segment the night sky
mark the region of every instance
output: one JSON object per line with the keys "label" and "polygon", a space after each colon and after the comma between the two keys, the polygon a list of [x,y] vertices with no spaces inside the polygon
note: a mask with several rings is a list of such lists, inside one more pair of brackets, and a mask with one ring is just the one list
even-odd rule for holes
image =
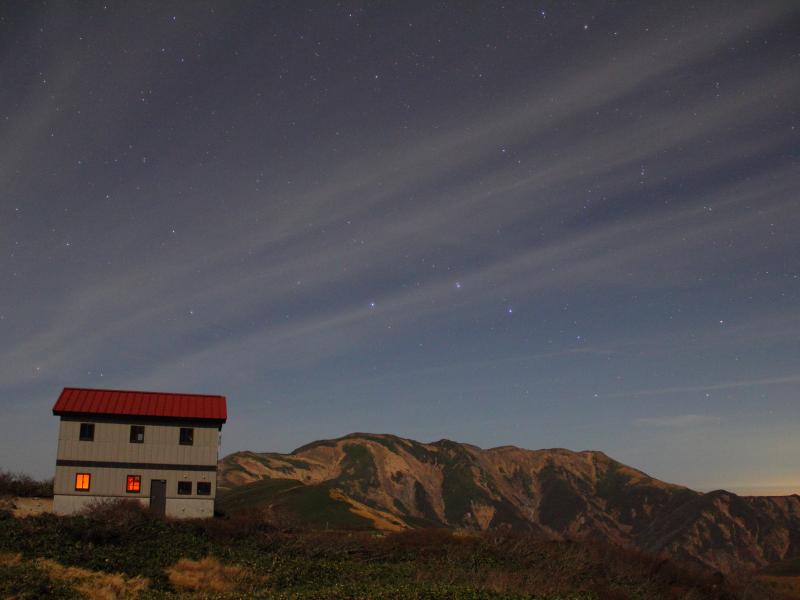
{"label": "night sky", "polygon": [[704,490],[721,487],[742,493],[800,493],[800,2],[787,2],[539,2],[179,2],[2,2],[0,15],[0,468],[53,476],[57,422],[49,410],[64,385],[225,394],[230,408],[221,450],[287,451],[312,440],[359,431],[386,432],[425,441],[447,438],[488,447],[599,449],[656,477]]}

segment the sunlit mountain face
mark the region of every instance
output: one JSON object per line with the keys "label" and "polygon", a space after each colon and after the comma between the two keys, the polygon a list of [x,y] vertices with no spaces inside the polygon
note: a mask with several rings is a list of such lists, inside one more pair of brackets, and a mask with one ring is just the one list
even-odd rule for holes
{"label": "sunlit mountain face", "polygon": [[672,558],[728,573],[751,571],[800,557],[800,496],[743,497],[724,490],[702,493],[653,478],[598,451],[576,452],[564,449],[527,450],[512,446],[487,449],[448,440],[425,443],[383,434],[356,433],[339,438],[308,443],[289,454],[238,452],[225,457],[219,464],[221,494],[217,506],[227,516],[246,515],[255,521],[263,518],[292,527],[318,529],[338,528],[395,531],[438,528],[474,531],[511,531],[531,533],[539,539],[592,540],[642,551],[649,555]]}

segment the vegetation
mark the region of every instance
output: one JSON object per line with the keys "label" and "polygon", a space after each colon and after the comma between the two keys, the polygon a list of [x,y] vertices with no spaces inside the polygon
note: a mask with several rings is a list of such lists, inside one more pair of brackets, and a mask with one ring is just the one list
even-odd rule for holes
{"label": "vegetation", "polygon": [[18,473],[13,473],[0,470],[0,496],[33,497],[53,497],[53,479],[41,481],[36,480],[27,475]]}
{"label": "vegetation", "polygon": [[375,487],[379,485],[377,470],[372,454],[366,446],[354,444],[345,444],[343,447],[344,457],[341,463],[341,473],[337,480],[340,482],[345,482],[349,483],[359,491],[362,496],[365,495],[368,488]]}
{"label": "vegetation", "polygon": [[20,555],[0,554],[0,597],[21,599],[46,598],[60,599],[65,598],[75,598],[76,590],[65,582],[50,578],[49,574],[44,569],[39,567],[31,561],[22,561]]}
{"label": "vegetation", "polygon": [[763,570],[765,574],[780,576],[789,576],[800,577],[800,558],[791,559],[782,561],[773,564]]}
{"label": "vegetation", "polygon": [[224,513],[246,509],[254,505],[275,502],[282,493],[303,485],[295,480],[289,479],[276,479],[268,478],[227,490],[220,490],[217,502],[217,509]]}
{"label": "vegetation", "polygon": [[473,501],[477,501],[487,504],[491,504],[491,499],[486,491],[477,485],[471,458],[461,444],[443,440],[438,443],[442,450],[438,458],[443,471],[442,494],[445,507],[445,516],[450,523],[459,523],[465,515],[471,511]]}
{"label": "vegetation", "polygon": [[332,497],[327,484],[305,485],[291,479],[265,479],[221,492],[217,502],[217,510],[225,515],[247,510],[253,507],[263,506],[261,517],[266,516],[273,522],[286,526],[320,529],[368,529],[373,527],[372,521],[351,512],[347,503]]}
{"label": "vegetation", "polygon": [[438,523],[439,519],[433,507],[431,500],[424,487],[419,481],[414,481],[414,498],[417,509],[421,512],[424,517],[434,523]]}
{"label": "vegetation", "polygon": [[509,478],[511,482],[516,484],[529,499],[535,497],[532,491],[534,482],[533,477],[523,469],[519,467],[517,467]]}
{"label": "vegetation", "polygon": [[542,492],[542,498],[539,508],[540,519],[542,523],[557,530],[565,528],[573,519],[586,510],[586,503],[567,481],[568,474],[559,471],[551,459],[539,474]]}
{"label": "vegetation", "polygon": [[440,530],[416,530],[386,535],[365,531],[303,531],[281,528],[252,514],[197,521],[172,521],[155,518],[136,505],[121,503],[100,504],[84,515],[61,517],[47,514],[19,519],[0,513],[0,597],[176,598],[180,597],[338,599],[352,598],[499,599],[536,598],[540,600],[669,599],[767,599],[781,597],[749,581],[749,589],[724,581],[718,576],[629,551],[588,542],[557,542],[532,535],[502,531],[478,534]]}
{"label": "vegetation", "polygon": [[292,465],[296,469],[304,470],[307,471],[311,469],[308,462],[300,459],[296,459],[288,456],[276,455],[279,459],[288,463]]}

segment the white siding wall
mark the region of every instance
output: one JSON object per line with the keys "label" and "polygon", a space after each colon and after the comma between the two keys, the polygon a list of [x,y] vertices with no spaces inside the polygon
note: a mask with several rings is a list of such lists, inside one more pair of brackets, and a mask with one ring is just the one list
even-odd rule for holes
{"label": "white siding wall", "polygon": [[[64,466],[57,466],[54,482],[54,493],[64,495],[120,497],[142,497],[149,498],[151,480],[166,480],[166,498],[182,498],[197,497],[197,482],[211,482],[211,498],[215,498],[216,486],[216,472],[159,470],[130,468],[111,468]],[[77,473],[91,473],[91,482],[89,492],[75,491],[75,477]],[[141,490],[139,494],[126,492],[127,475],[141,475]],[[192,495],[188,496],[177,494],[177,481],[187,481],[192,482]],[[200,496],[200,498],[207,498],[210,496]]]}
{"label": "white siding wall", "polygon": [[[206,466],[212,470],[175,469],[102,466],[57,466],[54,481],[54,511],[58,514],[69,514],[78,511],[97,500],[116,498],[137,499],[145,505],[149,504],[150,480],[166,480],[166,512],[169,517],[209,517],[213,515],[213,506],[216,493],[216,465],[218,457],[219,430],[216,425],[189,423],[145,423],[144,443],[130,443],[130,426],[135,423],[87,419],[83,420],[60,420],[57,460],[126,463],[141,463],[151,465],[179,465]],[[75,477],[76,473],[90,473],[91,485],[89,492],[75,491]],[[80,441],[79,436],[81,422],[95,424],[94,441]],[[139,493],[126,493],[127,475],[141,475],[141,488]],[[193,427],[193,445],[179,445],[180,427]],[[192,495],[177,495],[177,485],[179,481],[192,482]],[[211,483],[211,496],[197,496],[197,482]]]}
{"label": "white siding wall", "polygon": [[[57,459],[129,462],[141,462],[169,464],[215,465],[217,460],[218,446],[218,428],[212,425],[194,426],[194,443],[191,447],[179,445],[179,432],[181,425],[163,424],[144,424],[145,432],[144,443],[130,443],[130,424],[87,420],[83,421],[62,420],[60,424]],[[79,434],[81,422],[95,423],[94,441],[80,441]]]}

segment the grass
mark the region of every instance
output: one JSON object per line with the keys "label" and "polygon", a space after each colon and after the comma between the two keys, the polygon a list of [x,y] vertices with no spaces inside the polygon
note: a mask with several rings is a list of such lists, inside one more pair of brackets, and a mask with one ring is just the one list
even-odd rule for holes
{"label": "grass", "polygon": [[304,485],[293,479],[264,479],[252,483],[236,487],[229,490],[220,490],[216,508],[223,513],[245,509],[257,505],[276,501],[280,494],[290,489]]}
{"label": "grass", "polygon": [[784,600],[800,600],[800,576],[762,576],[758,578],[760,583],[770,590],[773,594],[778,595]]}
{"label": "grass", "polygon": [[0,554],[0,597],[22,600],[44,598],[51,598],[55,600],[80,597],[79,592],[67,583],[51,578],[49,574],[31,561],[22,561],[20,554]]}
{"label": "grass", "polygon": [[365,529],[372,528],[373,524],[370,520],[359,516],[350,511],[349,506],[346,502],[332,498],[329,487],[325,484],[305,485],[294,480],[284,479],[265,479],[225,491],[221,491],[217,503],[217,510],[225,514],[230,514],[257,506],[264,506],[274,519],[280,520],[282,525],[318,529]]}
{"label": "grass", "polygon": [[438,459],[443,471],[442,494],[445,507],[445,516],[449,523],[456,525],[462,524],[461,519],[471,511],[473,500],[488,505],[494,504],[486,491],[475,483],[475,477],[472,471],[471,459],[462,445],[444,440],[437,443],[441,450]]}
{"label": "grass", "polygon": [[534,498],[533,487],[534,480],[531,475],[526,471],[520,467],[517,467],[512,475],[507,477],[510,481],[520,488],[524,495],[530,498]]}
{"label": "grass", "polygon": [[791,576],[800,577],[800,558],[795,558],[778,562],[771,565],[763,570],[764,574],[779,576]]}
{"label": "grass", "polygon": [[248,578],[247,572],[242,566],[226,565],[221,564],[217,558],[207,557],[200,560],[180,559],[177,563],[166,570],[169,582],[173,588],[179,591],[185,591],[200,592],[204,591],[221,592],[235,592]]}
{"label": "grass", "polygon": [[787,600],[800,600],[800,558],[794,558],[774,563],[762,570],[759,581],[770,588],[770,589],[783,594]]}
{"label": "grass", "polygon": [[751,596],[743,595],[735,582],[717,582],[709,573],[621,549],[588,542],[557,542],[526,534],[498,531],[480,534],[442,530],[417,530],[385,535],[364,531],[283,531],[250,515],[195,521],[175,521],[156,519],[134,505],[113,504],[98,506],[88,514],[66,517],[42,515],[19,519],[0,514],[0,553],[10,559],[0,563],[0,597],[78,598],[82,590],[96,591],[105,587],[113,593],[135,592],[143,598],[175,598],[179,597],[336,599],[399,598],[452,599],[637,600],[720,599],[724,590],[732,598],[765,600],[778,597],[756,581],[748,582]]}
{"label": "grass", "polygon": [[364,499],[368,490],[379,485],[377,469],[371,452],[367,446],[353,444],[345,444],[342,449],[344,454],[341,464],[341,473],[337,479],[338,483],[346,483],[348,488],[358,490],[360,499]]}
{"label": "grass", "polygon": [[278,455],[279,459],[292,465],[296,469],[308,471],[311,468],[308,462],[300,459],[296,459],[283,455]]}
{"label": "grass", "polygon": [[573,489],[565,479],[568,475],[564,473],[560,473],[551,460],[539,474],[542,490],[542,497],[539,508],[540,519],[542,523],[556,530],[563,530],[581,513],[586,510],[586,503]]}

